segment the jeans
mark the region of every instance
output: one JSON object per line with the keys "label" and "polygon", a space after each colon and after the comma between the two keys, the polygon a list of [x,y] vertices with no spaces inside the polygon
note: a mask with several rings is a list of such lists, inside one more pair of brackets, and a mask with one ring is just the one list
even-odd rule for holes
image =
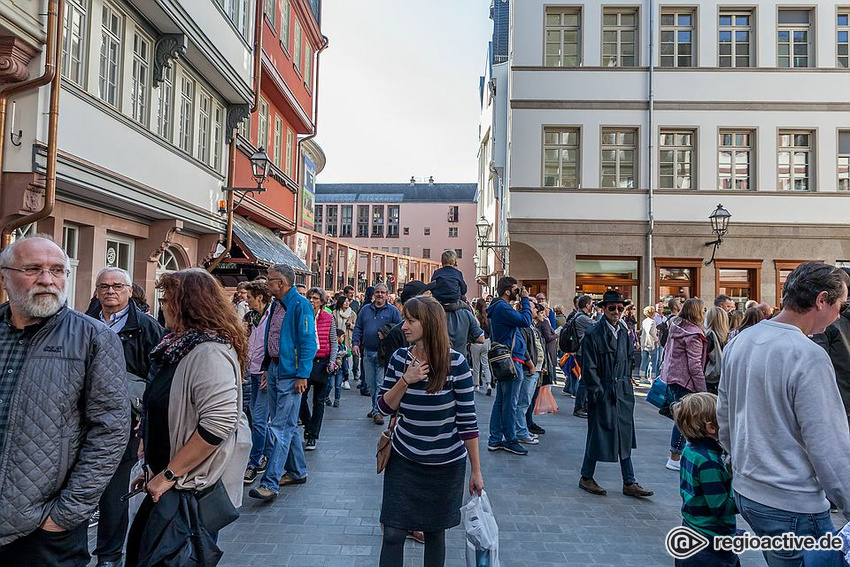
{"label": "jeans", "polygon": [[[659,372],[659,366],[660,348],[657,347],[651,350],[642,350],[641,353],[640,376],[645,377],[651,380],[658,376]],[[650,370],[650,364],[651,366],[651,373]]]}
{"label": "jeans", "polygon": [[[623,485],[631,484],[636,482],[633,465],[630,457],[620,460],[622,477],[623,477]],[[581,469],[581,476],[584,478],[592,478],[594,474],[597,462],[589,459],[586,450]]]}
{"label": "jeans", "polygon": [[[835,533],[835,529],[830,517],[828,508],[820,513],[810,514],[785,511],[760,504],[741,495],[733,490],[733,495],[737,508],[744,519],[751,527],[754,533],[759,536],[771,536],[786,533],[793,533],[800,536],[809,536],[820,537],[828,533]],[[794,567],[802,564],[804,550],[785,550],[781,551],[762,551],[769,567]]]}
{"label": "jeans", "polygon": [[372,413],[375,414],[379,413],[377,401],[379,390],[383,382],[384,373],[378,362],[378,355],[377,351],[363,351],[363,372],[365,385],[370,391],[372,402]]}
{"label": "jeans", "polygon": [[269,403],[270,397],[267,389],[260,389],[262,374],[250,374],[251,388],[251,398],[250,403],[252,418],[251,422],[252,438],[252,447],[248,467],[253,468],[259,468],[262,456],[266,453],[266,449],[272,445],[270,437],[268,424],[270,409]]}
{"label": "jeans", "polygon": [[[670,450],[672,455],[680,455],[685,446],[686,442],[685,438],[681,434],[674,422],[671,437],[671,448]],[[692,392],[686,388],[676,384],[668,384],[668,391],[673,399],[674,402],[677,402]]]}
{"label": "jeans", "polygon": [[516,429],[516,417],[517,408],[516,403],[518,391],[522,380],[523,371],[520,363],[515,363],[517,372],[519,377],[509,382],[497,382],[496,387],[496,394],[490,417],[489,445],[496,445],[503,442],[508,443],[516,442],[517,438]]}
{"label": "jeans", "polygon": [[490,387],[492,380],[488,359],[489,339],[482,343],[474,343],[469,346],[473,380],[475,386],[479,386],[483,384],[485,386]]}
{"label": "jeans", "polygon": [[333,393],[335,401],[339,401],[341,397],[342,383],[347,376],[346,371],[347,369],[343,366],[330,376],[328,387],[327,397],[330,397]]}
{"label": "jeans", "polygon": [[85,567],[90,559],[87,543],[87,533],[88,521],[84,521],[76,527],[64,532],[47,532],[39,528],[29,534],[0,547],[0,560],[4,565],[17,566]]}
{"label": "jeans", "polygon": [[267,469],[263,476],[261,484],[276,493],[279,491],[279,482],[283,473],[293,478],[299,479],[307,476],[306,462],[302,440],[297,425],[298,413],[300,408],[301,394],[295,393],[295,379],[278,377],[278,365],[272,364],[267,373],[267,388],[271,410],[270,427],[272,446]]}
{"label": "jeans", "polygon": [[516,435],[517,439],[525,439],[531,436],[528,428],[528,423],[526,417],[526,413],[530,406],[531,402],[537,382],[537,372],[530,373],[526,368],[523,368],[522,376],[522,380],[516,394],[517,399],[515,415],[516,427]]}
{"label": "jeans", "polygon": [[[329,377],[327,371],[328,358],[319,359],[314,360],[310,379],[306,390],[302,396],[299,415],[304,427],[305,439],[319,439],[325,407],[324,401],[328,394]],[[312,398],[312,413],[309,407],[309,398]]]}

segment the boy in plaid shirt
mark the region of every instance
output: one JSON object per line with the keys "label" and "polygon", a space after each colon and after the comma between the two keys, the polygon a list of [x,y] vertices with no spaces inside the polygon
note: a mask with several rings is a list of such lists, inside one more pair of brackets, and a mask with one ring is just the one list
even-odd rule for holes
{"label": "boy in plaid shirt", "polygon": [[694,567],[699,566],[724,567],[741,565],[738,557],[733,551],[716,551],[713,546],[713,536],[734,536],[736,532],[736,507],[732,494],[732,476],[722,460],[723,450],[717,440],[716,395],[705,392],[689,394],[673,406],[674,417],[678,428],[688,442],[681,455],[680,490],[683,502],[682,508],[683,524],[702,534],[712,542],[707,548],[684,560],[676,560],[675,565]]}

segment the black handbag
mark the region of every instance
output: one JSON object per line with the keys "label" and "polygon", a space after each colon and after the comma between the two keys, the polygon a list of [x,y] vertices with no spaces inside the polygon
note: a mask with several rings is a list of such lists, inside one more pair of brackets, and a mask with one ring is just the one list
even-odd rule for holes
{"label": "black handbag", "polygon": [[488,360],[490,367],[493,381],[497,383],[504,382],[510,382],[518,377],[517,372],[516,365],[513,359],[512,352],[516,342],[516,334],[520,331],[517,329],[514,334],[513,340],[510,348],[500,343],[493,342],[488,352]]}
{"label": "black handbag", "polygon": [[238,510],[233,504],[220,478],[213,486],[202,491],[196,491],[195,494],[198,505],[198,513],[202,523],[209,533],[216,533],[239,518],[240,514]]}

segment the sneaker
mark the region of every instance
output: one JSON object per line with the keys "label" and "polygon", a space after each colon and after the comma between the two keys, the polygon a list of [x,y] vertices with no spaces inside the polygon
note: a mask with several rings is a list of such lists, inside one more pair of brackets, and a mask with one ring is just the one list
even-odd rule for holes
{"label": "sneaker", "polygon": [[492,394],[492,389],[491,387],[487,387],[486,394],[486,396],[491,396]]}
{"label": "sneaker", "polygon": [[372,419],[374,417],[375,413],[371,411],[369,411],[366,416],[367,418]]}
{"label": "sneaker", "polygon": [[606,490],[597,484],[593,478],[587,478],[581,477],[579,484],[579,488],[588,492],[592,494],[597,495],[603,496],[607,494]]}
{"label": "sneaker", "polygon": [[249,496],[253,498],[268,502],[273,500],[277,497],[277,493],[276,493],[269,488],[261,485],[260,487],[252,488],[249,492]]}
{"label": "sneaker", "polygon": [[492,451],[503,450],[505,447],[504,442],[501,442],[501,441],[494,444],[489,444],[489,442],[487,447],[489,451],[494,452]]}
{"label": "sneaker", "polygon": [[258,475],[258,471],[254,468],[248,467],[245,472],[243,479],[245,485],[251,484],[256,479]]}
{"label": "sneaker", "polygon": [[572,394],[569,394],[570,398],[575,399],[576,399],[576,395]]}
{"label": "sneaker", "polygon": [[539,439],[539,435],[531,432],[529,436],[534,439]]}
{"label": "sneaker", "polygon": [[629,496],[641,498],[649,497],[654,495],[653,491],[646,490],[636,482],[629,484],[623,486],[623,494]]}
{"label": "sneaker", "polygon": [[523,447],[519,442],[515,441],[510,443],[505,443],[503,449],[504,450],[510,453],[523,456],[528,454],[528,450]]}
{"label": "sneaker", "polygon": [[679,471],[681,467],[680,462],[681,461],[675,460],[671,459],[673,458],[668,458],[667,460],[666,467],[668,470],[675,471]]}
{"label": "sneaker", "polygon": [[311,451],[316,449],[317,445],[317,440],[311,438],[306,441],[304,448],[307,451]]}
{"label": "sneaker", "polygon": [[541,435],[546,433],[545,429],[536,424],[533,424],[529,429],[530,432],[536,435]]}
{"label": "sneaker", "polygon": [[346,390],[350,390],[351,388],[350,383],[348,380],[344,380],[342,384],[342,389]]}
{"label": "sneaker", "polygon": [[337,399],[338,400],[334,400],[332,406],[336,408],[340,407],[339,406],[340,401]]}
{"label": "sneaker", "polygon": [[260,461],[260,465],[256,470],[257,474],[260,475],[264,474],[266,470],[268,462],[268,458],[264,455],[265,456],[262,456]]}
{"label": "sneaker", "polygon": [[522,438],[518,439],[518,442],[521,443],[530,445],[534,445],[539,444],[539,440],[535,438],[531,437],[525,437],[527,438]]}
{"label": "sneaker", "polygon": [[92,514],[89,520],[88,527],[89,528],[93,528],[97,526],[99,522],[99,520],[100,514],[99,509],[95,509],[95,510]]}
{"label": "sneaker", "polygon": [[588,415],[586,410],[582,409],[578,409],[573,412],[573,416],[585,419],[587,419]]}
{"label": "sneaker", "polygon": [[371,396],[371,393],[367,390],[361,389],[359,393],[363,396]]}
{"label": "sneaker", "polygon": [[329,397],[326,397],[324,402],[326,406],[331,406],[332,404],[332,403]]}
{"label": "sneaker", "polygon": [[383,425],[384,423],[384,417],[379,413],[375,413],[373,419],[374,423],[378,425]]}
{"label": "sneaker", "polygon": [[304,484],[308,481],[306,476],[302,478],[298,479],[291,477],[287,475],[283,475],[279,481],[279,485],[282,486],[295,485]]}

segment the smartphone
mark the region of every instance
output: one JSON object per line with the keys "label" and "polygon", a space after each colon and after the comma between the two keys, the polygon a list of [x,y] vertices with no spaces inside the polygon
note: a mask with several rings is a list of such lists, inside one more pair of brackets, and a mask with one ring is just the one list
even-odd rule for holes
{"label": "smartphone", "polygon": [[120,497],[120,501],[124,502],[128,500],[134,496],[141,493],[145,491],[144,485],[143,485],[135,489]]}

